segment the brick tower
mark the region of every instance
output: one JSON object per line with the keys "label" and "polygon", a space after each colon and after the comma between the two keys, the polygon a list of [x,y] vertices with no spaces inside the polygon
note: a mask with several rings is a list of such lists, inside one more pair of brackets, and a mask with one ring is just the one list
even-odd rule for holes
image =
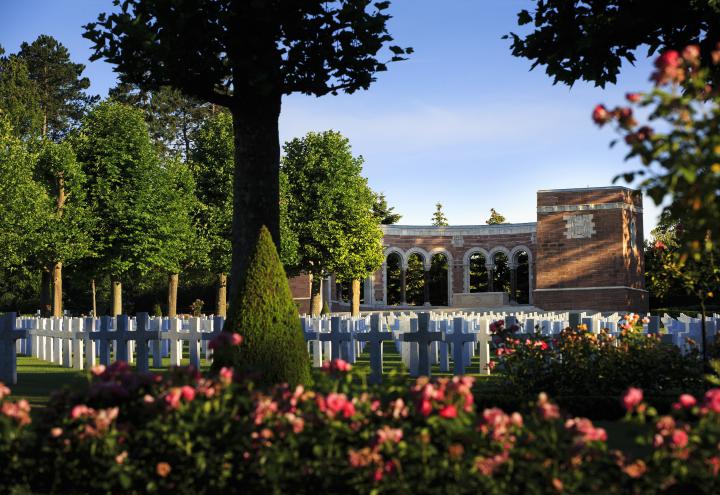
{"label": "brick tower", "polygon": [[597,188],[546,190],[537,192],[536,274],[537,281],[534,293],[534,305],[549,310],[582,309],[608,311],[647,311],[649,302],[644,280],[642,196],[639,192],[623,187],[601,187]]}

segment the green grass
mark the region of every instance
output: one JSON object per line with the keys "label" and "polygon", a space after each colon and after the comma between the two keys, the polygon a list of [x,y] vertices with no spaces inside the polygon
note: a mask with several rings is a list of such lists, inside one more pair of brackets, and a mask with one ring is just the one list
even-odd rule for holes
{"label": "green grass", "polygon": [[66,368],[30,357],[18,356],[17,361],[17,384],[10,387],[14,399],[27,399],[33,408],[41,408],[45,407],[52,393],[63,388],[78,389],[85,386],[88,382],[88,375],[86,371],[81,371],[70,368]]}

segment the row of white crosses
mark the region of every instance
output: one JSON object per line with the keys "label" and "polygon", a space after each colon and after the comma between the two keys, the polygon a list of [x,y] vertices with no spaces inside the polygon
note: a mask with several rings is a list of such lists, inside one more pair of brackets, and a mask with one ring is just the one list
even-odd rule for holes
{"label": "row of white crosses", "polygon": [[190,350],[188,357],[191,365],[199,368],[202,355],[211,360],[212,354],[208,344],[222,329],[224,322],[223,317],[198,317],[185,320],[177,318],[150,318],[147,313],[139,313],[135,319],[124,315],[114,318],[106,316],[99,318],[17,318],[13,312],[3,316],[0,325],[0,381],[16,384],[16,354],[24,354],[69,368],[88,369],[97,364],[109,365],[114,361],[123,361],[136,364],[137,371],[148,371],[152,358],[152,367],[159,368],[163,366],[163,358],[169,357],[169,366],[179,366],[183,358],[183,347],[186,342]]}
{"label": "row of white crosses", "polygon": [[[313,358],[313,365],[319,367],[327,360],[342,358],[353,363],[367,345],[370,359],[371,381],[376,383],[382,380],[382,342],[393,341],[411,375],[430,375],[431,366],[437,364],[441,372],[449,372],[449,357],[451,353],[456,376],[465,373],[473,357],[478,354],[481,373],[489,373],[491,335],[488,327],[493,321],[504,320],[506,328],[516,323],[522,327],[516,336],[527,339],[537,331],[544,336],[558,335],[564,328],[585,324],[589,332],[598,333],[604,329],[616,336],[620,334],[623,316],[619,313],[608,314],[581,312],[554,312],[516,313],[512,314],[489,312],[442,312],[398,313],[391,312],[382,314],[378,313],[359,317],[335,316],[310,317],[305,315],[301,317],[306,341]],[[683,325],[694,329],[685,331],[698,342],[699,320],[687,317],[674,320],[648,315],[649,322],[643,324],[643,332],[651,334],[660,334],[661,322],[671,334],[662,336],[663,340],[683,347],[675,328]],[[720,316],[716,315],[707,320],[708,338],[713,340],[716,331],[720,330]]]}

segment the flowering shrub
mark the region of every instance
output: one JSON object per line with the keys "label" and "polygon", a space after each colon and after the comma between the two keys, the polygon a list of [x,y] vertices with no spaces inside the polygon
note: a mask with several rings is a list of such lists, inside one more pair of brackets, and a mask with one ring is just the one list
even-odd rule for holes
{"label": "flowering shrub", "polygon": [[226,367],[212,381],[189,369],[176,369],[167,376],[133,373],[124,363],[94,370],[95,377],[86,391],[58,395],[37,422],[30,426],[26,404],[16,409],[2,394],[2,469],[13,469],[13,476],[0,477],[0,491],[42,493],[212,493],[241,491],[245,493],[600,493],[652,493],[672,489],[716,491],[720,488],[717,442],[720,434],[720,389],[709,390],[702,402],[687,394],[679,396],[670,416],[660,416],[643,402],[642,390],[629,390],[622,400],[630,422],[654,425],[641,430],[649,454],[631,459],[608,447],[608,432],[585,417],[566,417],[545,393],[538,395],[527,414],[509,413],[494,407],[476,409],[472,377],[419,378],[410,387],[402,377],[382,385],[367,388],[349,364],[339,361],[328,363],[310,388],[281,385],[259,390]]}
{"label": "flowering shrub", "polygon": [[[579,329],[565,329],[556,338],[510,339],[495,349],[497,360],[493,371],[498,374],[505,392],[530,400],[543,390],[558,400],[563,406],[574,412],[599,417],[613,417],[621,414],[615,399],[628,386],[639,386],[660,400],[665,397],[666,406],[670,405],[670,398],[683,390],[698,391],[702,389],[702,364],[696,351],[683,355],[676,346],[661,343],[658,336],[644,335],[637,331],[637,318],[628,316],[619,340],[605,331],[595,334]],[[577,400],[583,396],[588,400]]]}

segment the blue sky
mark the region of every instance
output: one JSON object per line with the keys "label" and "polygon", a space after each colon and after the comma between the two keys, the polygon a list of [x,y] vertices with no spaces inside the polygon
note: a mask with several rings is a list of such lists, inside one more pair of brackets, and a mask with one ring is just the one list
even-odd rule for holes
{"label": "blue sky", "polygon": [[[530,73],[530,61],[512,57],[508,40],[500,39],[506,32],[519,30],[515,21],[518,10],[531,7],[534,2],[519,0],[393,0],[391,31],[398,44],[416,49],[409,61],[391,65],[368,91],[350,95],[318,98],[296,95],[284,99],[280,128],[282,141],[310,132],[334,128],[350,138],[354,152],[366,158],[364,172],[374,190],[383,191],[407,224],[428,224],[437,202],[441,202],[451,225],[484,223],[492,206],[505,215],[510,222],[535,221],[536,190],[545,189],[610,185],[615,174],[638,168],[638,163],[624,162],[625,145],[607,146],[615,136],[610,129],[599,130],[589,119],[593,106],[601,102],[613,105],[623,102],[625,92],[648,89],[651,62],[645,60],[624,69],[617,84],[604,90],[581,82],[572,87],[553,85],[540,66]],[[91,92],[105,96],[116,80],[111,66],[103,61],[89,63],[90,43],[81,37],[81,26],[112,7],[112,0],[1,0],[0,5],[0,44],[9,52],[17,51],[22,41],[31,41],[41,34],[51,34],[69,48],[73,60],[87,64],[86,74],[92,81]],[[645,236],[655,224],[659,210],[645,197]]]}

